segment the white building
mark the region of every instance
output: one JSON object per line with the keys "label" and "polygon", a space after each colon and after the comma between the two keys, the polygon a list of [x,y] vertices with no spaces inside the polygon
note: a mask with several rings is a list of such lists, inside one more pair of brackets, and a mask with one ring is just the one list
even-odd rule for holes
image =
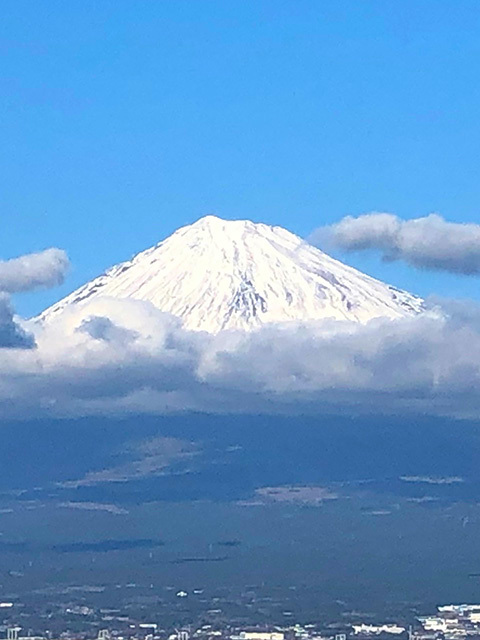
{"label": "white building", "polygon": [[241,632],[239,637],[243,640],[284,640],[285,635],[281,632]]}
{"label": "white building", "polygon": [[401,634],[405,632],[405,628],[394,624],[375,625],[367,624],[362,624],[358,625],[353,625],[354,635],[379,635],[382,633],[386,633],[390,634],[397,635]]}
{"label": "white building", "polygon": [[447,619],[439,616],[429,616],[425,617],[418,618],[423,627],[427,631],[432,631],[445,632],[447,629]]}

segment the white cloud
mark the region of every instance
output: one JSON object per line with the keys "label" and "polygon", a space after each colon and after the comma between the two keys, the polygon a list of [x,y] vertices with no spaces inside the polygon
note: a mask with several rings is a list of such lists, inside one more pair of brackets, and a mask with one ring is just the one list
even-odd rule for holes
{"label": "white cloud", "polygon": [[479,418],[480,414],[480,309],[467,303],[452,305],[442,314],[435,312],[397,321],[375,320],[365,325],[336,322],[274,325],[249,333],[226,332],[214,335],[184,331],[178,320],[143,301],[99,299],[70,310],[44,326],[29,323],[38,344],[36,351],[4,351],[0,365],[0,409],[3,415],[47,415],[59,416],[96,414],[159,413],[194,410],[213,412],[270,413],[388,413],[403,414],[426,413]]}
{"label": "white cloud", "polygon": [[20,257],[0,262],[0,291],[11,293],[28,291],[40,288],[48,288],[62,283],[69,266],[69,261],[65,251],[55,248],[51,248],[38,253],[27,254]]}
{"label": "white cloud", "polygon": [[418,268],[434,270],[441,270],[469,275],[480,273],[480,224],[464,224],[448,222],[436,214],[409,220],[403,220],[393,214],[385,213],[369,213],[357,217],[347,216],[338,223],[326,228],[320,228],[312,234],[311,240],[315,243],[321,243],[326,237],[337,246],[347,251],[380,250],[385,260],[402,260]]}

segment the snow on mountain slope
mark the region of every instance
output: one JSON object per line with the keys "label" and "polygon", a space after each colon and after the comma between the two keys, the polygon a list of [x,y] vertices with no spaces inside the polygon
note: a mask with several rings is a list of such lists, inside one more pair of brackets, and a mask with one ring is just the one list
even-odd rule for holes
{"label": "snow on mountain slope", "polygon": [[130,298],[150,302],[161,310],[179,316],[187,329],[215,333],[225,329],[251,329],[267,323],[331,318],[364,322],[376,317],[400,318],[421,312],[423,300],[368,276],[332,258],[285,229],[246,221],[228,221],[212,216],[207,216],[188,226],[181,228],[159,244],[112,268],[43,312],[39,318],[46,321],[56,316],[71,305],[82,305],[96,297]]}

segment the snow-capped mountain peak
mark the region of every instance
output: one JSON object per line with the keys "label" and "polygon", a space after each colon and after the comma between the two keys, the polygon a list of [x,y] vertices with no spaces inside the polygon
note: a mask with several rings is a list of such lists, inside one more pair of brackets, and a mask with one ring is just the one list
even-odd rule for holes
{"label": "snow-capped mountain peak", "polygon": [[422,300],[368,276],[334,259],[283,228],[241,220],[229,221],[208,214],[191,225],[181,228],[157,245],[138,254],[131,260],[113,267],[45,311],[39,319],[47,321],[72,305],[82,305],[99,296],[136,299],[150,302],[158,308],[181,318],[186,329],[216,332],[226,329],[252,329],[271,322],[303,321],[330,318],[365,322],[375,317],[399,318],[417,313],[422,310]]}

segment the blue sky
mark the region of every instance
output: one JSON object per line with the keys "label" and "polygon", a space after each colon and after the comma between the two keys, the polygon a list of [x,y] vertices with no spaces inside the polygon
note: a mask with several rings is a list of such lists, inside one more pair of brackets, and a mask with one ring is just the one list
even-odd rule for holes
{"label": "blue sky", "polygon": [[[210,212],[228,218],[244,217],[284,226],[305,237],[316,227],[372,210],[393,212],[407,219],[437,211],[451,221],[480,222],[480,189],[478,153],[480,146],[480,10],[478,1],[374,0],[171,1],[77,0],[34,3],[29,0],[3,0],[0,27],[0,120],[1,134],[0,255],[3,259],[55,245],[68,251],[73,267],[65,284],[55,290],[15,297],[17,311],[31,315],[109,266],[158,241],[178,227]],[[373,256],[348,256],[348,262],[372,274],[420,294],[478,297],[478,278],[420,272],[399,264],[383,264]]]}

